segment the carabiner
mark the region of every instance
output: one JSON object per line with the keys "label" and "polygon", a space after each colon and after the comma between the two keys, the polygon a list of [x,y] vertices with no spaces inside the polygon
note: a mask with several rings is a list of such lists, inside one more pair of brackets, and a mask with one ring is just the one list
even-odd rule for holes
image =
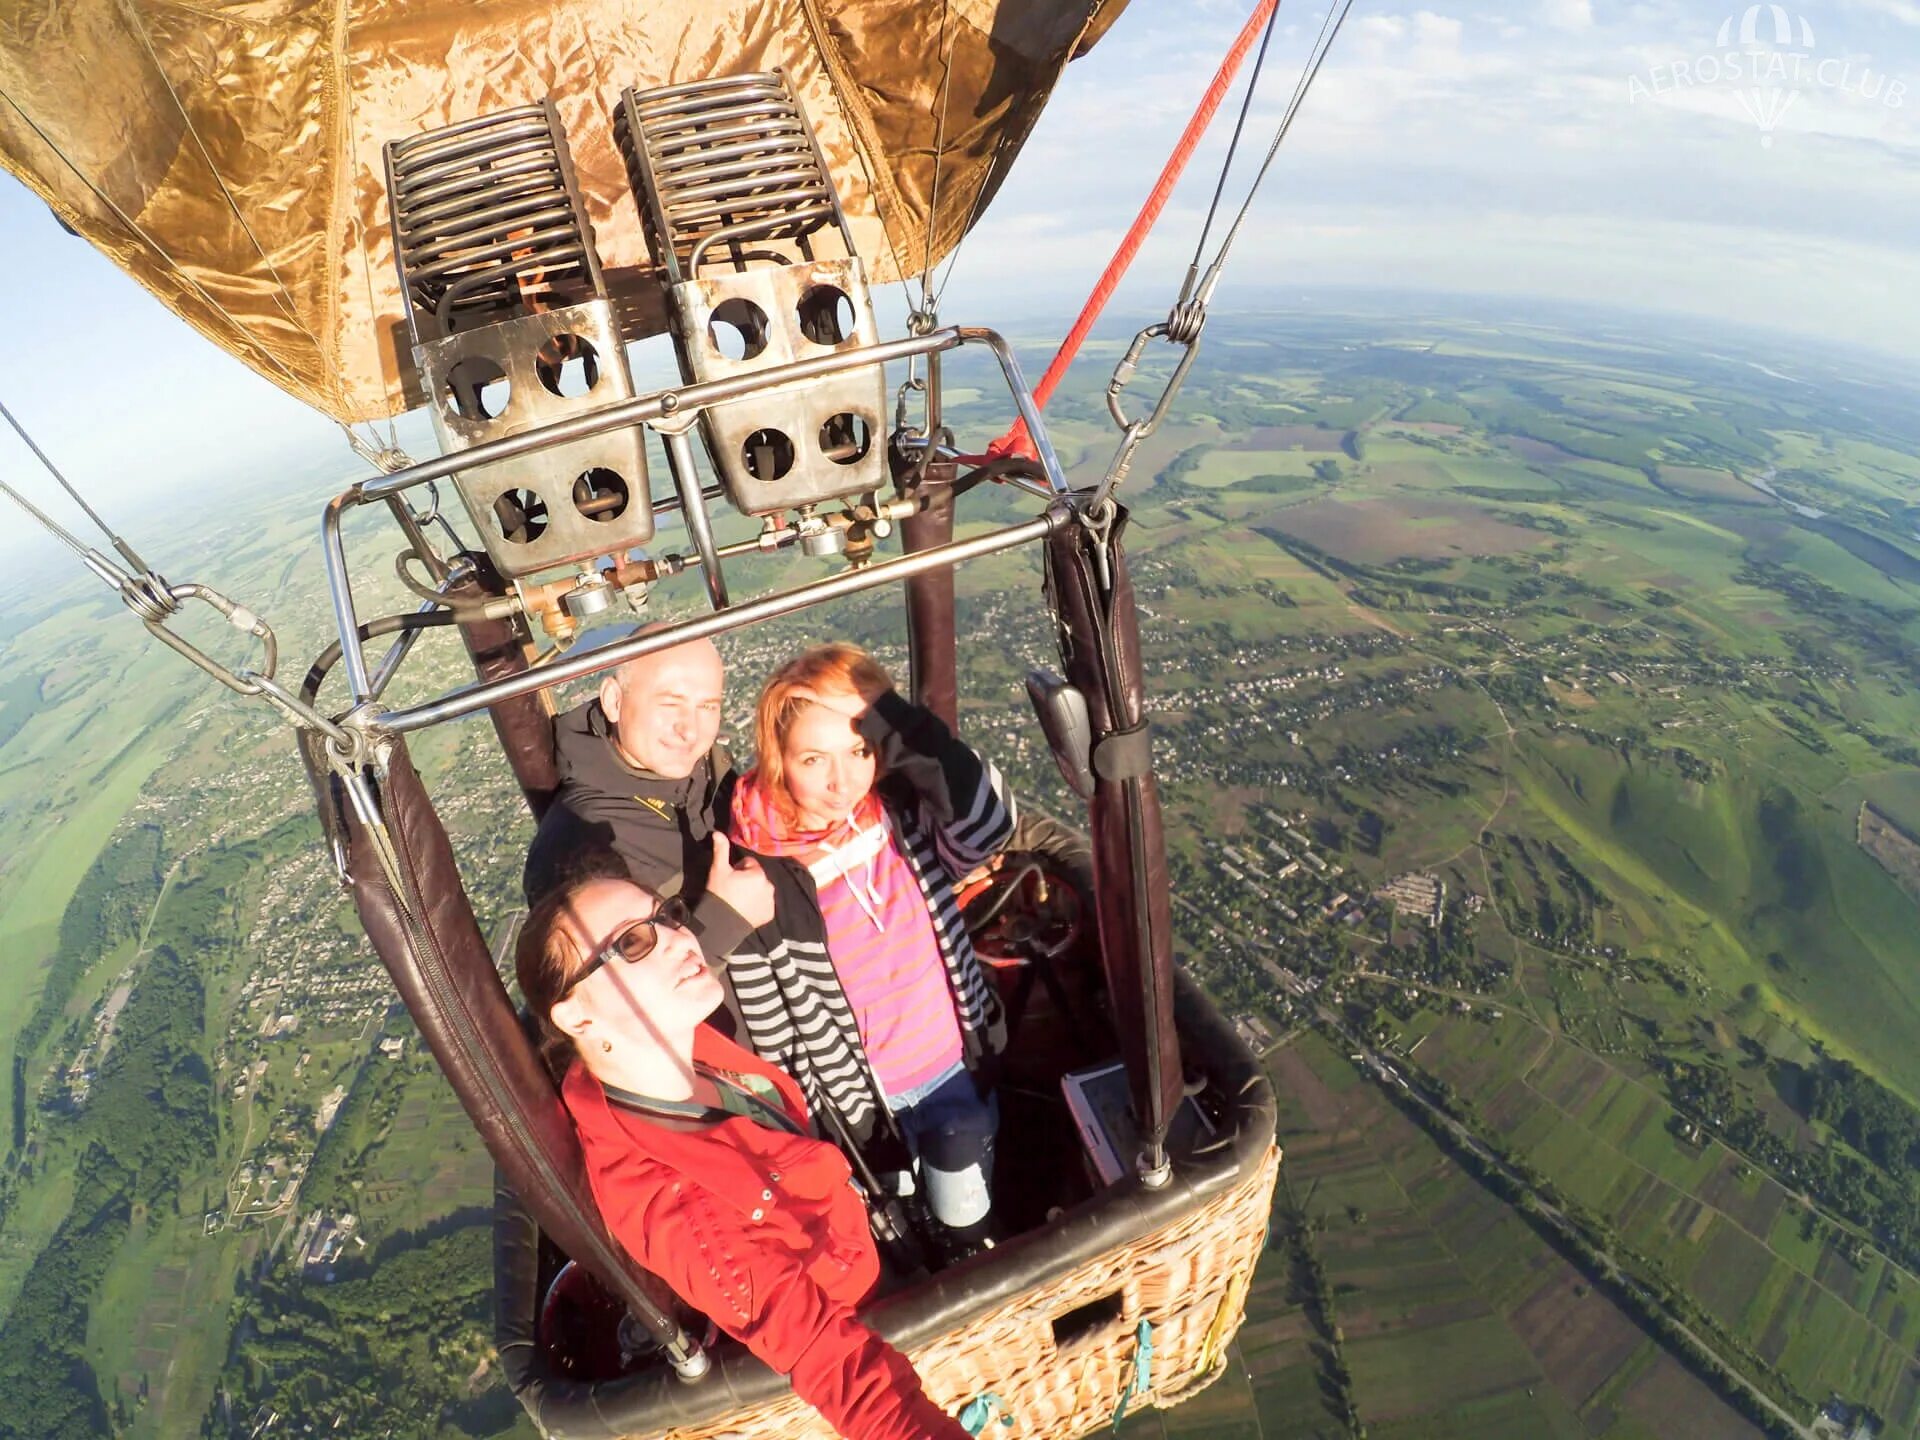
{"label": "carabiner", "polygon": [[272,680],[277,664],[277,641],[270,626],[253,612],[207,586],[193,583],[166,587],[166,600],[175,608],[181,600],[198,599],[218,612],[234,627],[262,641],[263,663],[257,670],[236,673],[169,629],[164,618],[152,618],[147,608],[128,596],[128,604],[142,614],[143,623],[149,632],[232,691],[252,697],[263,693],[262,679]]}

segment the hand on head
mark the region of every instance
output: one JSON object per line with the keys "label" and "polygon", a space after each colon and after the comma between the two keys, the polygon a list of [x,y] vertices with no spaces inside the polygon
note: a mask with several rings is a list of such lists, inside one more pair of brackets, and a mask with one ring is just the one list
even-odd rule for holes
{"label": "hand on head", "polygon": [[856,724],[866,713],[875,697],[857,692],[812,686],[796,687],[791,693],[794,700],[826,709],[844,717]]}
{"label": "hand on head", "polygon": [[757,858],[748,855],[735,865],[729,841],[724,833],[717,831],[712,835],[713,855],[706,890],[721,899],[756,929],[772,923],[775,915],[775,895],[773,886]]}

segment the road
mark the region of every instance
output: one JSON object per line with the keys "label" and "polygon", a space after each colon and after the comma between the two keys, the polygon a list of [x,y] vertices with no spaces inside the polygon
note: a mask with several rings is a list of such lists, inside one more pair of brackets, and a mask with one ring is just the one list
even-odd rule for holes
{"label": "road", "polygon": [[1536,1193],[1528,1181],[1475,1133],[1429,1100],[1417,1084],[1410,1083],[1394,1061],[1354,1037],[1332,1012],[1316,1004],[1317,1016],[1359,1057],[1361,1069],[1385,1089],[1418,1107],[1447,1131],[1457,1143],[1502,1175],[1530,1199],[1532,1210],[1568,1240],[1596,1253],[1604,1266],[1607,1279],[1632,1294],[1641,1303],[1658,1312],[1718,1367],[1729,1383],[1736,1385],[1803,1440],[1819,1440],[1813,1432],[1776,1404],[1668,1307],[1662,1296],[1622,1269],[1615,1257],[1594,1244],[1570,1217]]}
{"label": "road", "polygon": [[[1622,1269],[1614,1256],[1594,1244],[1566,1213],[1542,1199],[1523,1176],[1475,1133],[1438,1107],[1404,1076],[1395,1062],[1352,1034],[1334,1013],[1310,997],[1314,991],[1291,971],[1282,968],[1272,959],[1273,943],[1250,936],[1221,917],[1208,914],[1176,894],[1172,901],[1207,924],[1220,924],[1257,955],[1282,989],[1313,1009],[1319,1020],[1359,1058],[1362,1070],[1390,1093],[1396,1091],[1440,1124],[1462,1146],[1505,1177],[1530,1200],[1533,1211],[1567,1239],[1600,1256],[1610,1280],[1658,1313],[1722,1371],[1728,1384],[1738,1387],[1801,1440],[1819,1440],[1818,1436],[1773,1401],[1669,1308],[1662,1296]],[[1364,978],[1396,984],[1416,983],[1369,971],[1359,971]],[[1441,991],[1459,998],[1484,1002],[1488,997],[1465,992]],[[1513,732],[1508,724],[1509,744]]]}

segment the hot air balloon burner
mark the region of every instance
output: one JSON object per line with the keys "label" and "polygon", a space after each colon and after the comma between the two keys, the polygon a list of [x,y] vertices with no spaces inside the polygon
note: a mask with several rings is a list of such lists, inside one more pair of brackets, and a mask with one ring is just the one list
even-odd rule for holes
{"label": "hot air balloon burner", "polygon": [[[449,454],[592,413],[634,397],[635,390],[557,115],[549,101],[463,122],[387,145],[386,160],[396,254],[414,348],[442,449]],[[654,528],[642,431],[625,427],[459,472],[454,478],[469,515],[501,575],[516,579],[630,549],[651,539]]]}
{"label": "hot air balloon burner", "polygon": [[[614,126],[652,247],[667,277],[676,352],[687,383],[737,378],[878,343],[878,330],[862,265],[811,126],[781,71],[623,93]],[[887,482],[881,433],[886,401],[883,370],[878,364],[812,380],[792,381],[705,409],[701,432],[730,502],[757,517],[876,490]],[[817,254],[822,243],[839,254]]]}

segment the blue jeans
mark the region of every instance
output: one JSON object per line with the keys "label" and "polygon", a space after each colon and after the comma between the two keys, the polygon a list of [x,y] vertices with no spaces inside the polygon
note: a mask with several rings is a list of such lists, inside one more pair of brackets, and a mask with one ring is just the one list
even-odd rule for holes
{"label": "blue jeans", "polygon": [[936,1219],[955,1231],[984,1230],[990,1212],[994,1143],[999,1121],[997,1095],[981,1101],[970,1073],[960,1064],[924,1085],[889,1101],[908,1147],[919,1164],[928,1204]]}

